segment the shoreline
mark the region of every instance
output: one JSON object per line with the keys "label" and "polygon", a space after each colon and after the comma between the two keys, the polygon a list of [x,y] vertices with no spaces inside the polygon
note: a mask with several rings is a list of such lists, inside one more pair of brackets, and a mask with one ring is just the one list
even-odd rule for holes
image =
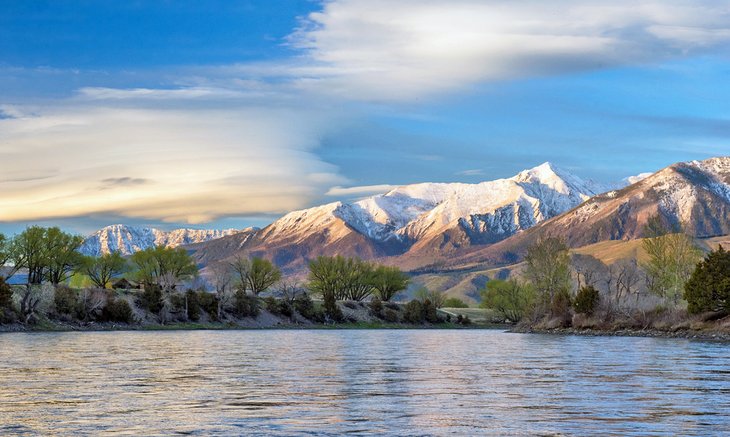
{"label": "shoreline", "polygon": [[726,342],[730,343],[730,332],[722,331],[714,331],[684,330],[668,331],[653,329],[630,329],[604,330],[572,328],[559,328],[547,329],[528,327],[520,327],[515,326],[507,332],[529,334],[559,335],[564,336],[570,335],[600,337],[633,337],[654,338],[681,339]]}

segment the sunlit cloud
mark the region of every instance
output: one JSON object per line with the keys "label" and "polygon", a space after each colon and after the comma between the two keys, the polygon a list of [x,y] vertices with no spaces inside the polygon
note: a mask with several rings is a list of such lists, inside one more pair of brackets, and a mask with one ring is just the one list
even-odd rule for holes
{"label": "sunlit cloud", "polygon": [[72,99],[52,107],[17,109],[18,118],[0,119],[0,161],[10,164],[0,180],[0,222],[82,216],[93,214],[112,214],[171,222],[200,223],[227,216],[280,213],[305,206],[329,187],[345,181],[336,168],[320,160],[314,152],[322,135],[336,116],[324,114],[310,108],[247,106],[243,103],[218,109],[214,100],[201,107],[176,103],[175,109],[151,105],[141,99],[121,108],[102,101],[82,105]]}

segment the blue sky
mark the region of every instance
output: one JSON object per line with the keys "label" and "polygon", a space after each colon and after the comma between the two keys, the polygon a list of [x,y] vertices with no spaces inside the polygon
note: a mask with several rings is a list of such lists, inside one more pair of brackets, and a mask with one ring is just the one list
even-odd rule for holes
{"label": "blue sky", "polygon": [[385,190],[387,186],[428,181],[476,182],[509,176],[547,160],[582,177],[608,182],[682,161],[730,154],[730,61],[730,1],[523,1],[430,0],[234,1],[3,1],[0,19],[0,156],[4,170],[0,178],[0,232],[13,233],[30,223],[57,224],[82,234],[114,222],[172,227],[240,227],[266,224],[286,211]]}

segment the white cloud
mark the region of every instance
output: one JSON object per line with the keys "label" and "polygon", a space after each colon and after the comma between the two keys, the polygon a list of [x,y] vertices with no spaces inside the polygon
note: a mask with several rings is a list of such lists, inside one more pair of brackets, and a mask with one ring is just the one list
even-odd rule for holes
{"label": "white cloud", "polygon": [[469,170],[465,170],[458,172],[457,171],[457,175],[468,176],[477,176],[484,175],[484,171],[481,169],[467,169]]}
{"label": "white cloud", "polygon": [[730,3],[726,0],[650,0],[566,0],[562,2],[498,0],[491,1],[473,0],[335,0],[324,3],[322,11],[310,14],[290,39],[291,45],[303,50],[305,55],[298,67],[289,67],[284,74],[292,75],[300,87],[365,100],[410,100],[466,88],[479,82],[565,73],[624,65],[661,61],[672,57],[702,54],[715,50],[725,52],[730,39]]}
{"label": "white cloud", "polygon": [[372,195],[383,194],[396,188],[396,185],[382,184],[378,185],[358,186],[350,187],[335,186],[329,189],[326,193],[327,196],[337,196],[341,197],[354,196],[368,196]]}
{"label": "white cloud", "polygon": [[0,162],[13,164],[4,167],[0,183],[0,222],[107,214],[174,222],[199,223],[226,216],[283,212],[303,207],[331,186],[345,181],[336,168],[320,160],[313,151],[336,116],[307,108],[278,106],[261,107],[239,102],[236,106],[209,101],[201,107],[178,102],[156,106],[140,98],[122,106],[103,101],[80,103],[72,99],[51,107],[10,109],[18,118],[0,119]]}

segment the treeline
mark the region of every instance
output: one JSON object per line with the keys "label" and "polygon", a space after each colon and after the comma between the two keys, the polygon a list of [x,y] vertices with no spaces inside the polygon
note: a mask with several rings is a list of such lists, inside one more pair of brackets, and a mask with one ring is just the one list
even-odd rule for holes
{"label": "treeline", "polygon": [[[403,306],[389,302],[409,285],[409,277],[397,268],[344,257],[320,257],[310,262],[307,280],[301,283],[285,278],[273,263],[265,259],[240,257],[210,265],[203,276],[188,252],[181,248],[154,247],[139,251],[126,258],[116,252],[96,257],[84,256],[78,251],[83,241],[81,237],[66,233],[57,228],[45,228],[33,226],[10,239],[0,234],[0,323],[20,322],[28,325],[50,319],[65,322],[87,323],[96,322],[138,323],[203,322],[234,322],[239,319],[257,317],[262,309],[295,322],[302,321],[325,323],[354,321],[351,315],[355,310],[365,310],[374,319],[392,323],[438,323],[446,319],[437,313],[444,302],[443,294],[421,289],[414,300]],[[28,273],[24,285],[9,286],[7,279],[22,271]],[[470,323],[465,318],[457,322]]]}
{"label": "treeline", "polygon": [[496,310],[507,320],[538,328],[568,327],[609,329],[614,328],[652,328],[687,327],[687,321],[692,315],[703,314],[705,319],[719,318],[730,313],[730,254],[721,247],[705,255],[697,246],[694,239],[677,229],[668,227],[656,216],[648,222],[642,246],[645,256],[638,260],[638,255],[608,265],[589,255],[571,255],[565,242],[557,237],[544,237],[527,250],[523,271],[514,279],[489,281],[482,293],[482,306]]}

